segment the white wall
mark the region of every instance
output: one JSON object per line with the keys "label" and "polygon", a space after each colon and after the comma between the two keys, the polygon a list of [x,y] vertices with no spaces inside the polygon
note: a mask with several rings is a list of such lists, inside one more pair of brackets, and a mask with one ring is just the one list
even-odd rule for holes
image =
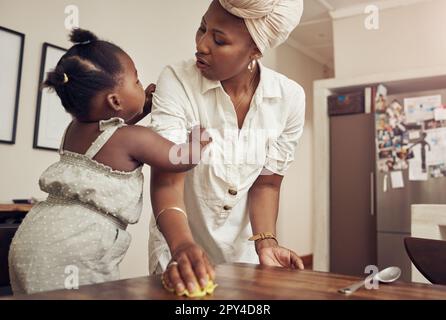
{"label": "white wall", "polygon": [[[57,153],[33,149],[32,145],[42,42],[47,42],[68,48],[67,31],[64,27],[65,5],[74,4],[80,8],[80,23],[82,28],[91,29],[102,38],[110,40],[124,48],[134,59],[139,71],[143,83],[155,82],[161,70],[166,64],[192,57],[194,53],[194,35],[199,22],[209,3],[207,0],[193,1],[163,0],[132,0],[125,3],[117,0],[41,0],[37,1],[19,0],[0,0],[0,25],[26,34],[16,145],[0,145],[0,202],[8,202],[15,198],[24,198],[33,196],[43,199],[46,195],[39,190],[37,182],[42,171],[50,164],[58,159]],[[283,242],[302,254],[312,253],[311,239],[312,193],[311,171],[312,155],[311,149],[312,129],[309,120],[297,154],[297,159],[285,180],[282,196],[281,215],[278,228]],[[307,92],[308,110],[311,110],[312,84],[314,80],[322,77],[323,67],[285,45],[265,56],[265,64],[280,71],[304,85]],[[148,265],[147,243],[148,239],[148,225],[151,209],[148,197],[149,169],[145,168],[146,185],[144,197],[145,205],[140,223],[128,229],[133,238],[133,242],[121,266],[121,273],[123,278],[147,275]]]}
{"label": "white wall", "polygon": [[366,30],[364,23],[365,15],[359,15],[343,19],[335,20],[333,24],[335,57],[335,70],[337,78],[369,74],[383,73],[427,67],[445,66],[446,41],[444,41],[446,32],[446,25],[444,17],[446,10],[446,0],[429,0],[424,2],[381,11],[380,16],[380,30]]}

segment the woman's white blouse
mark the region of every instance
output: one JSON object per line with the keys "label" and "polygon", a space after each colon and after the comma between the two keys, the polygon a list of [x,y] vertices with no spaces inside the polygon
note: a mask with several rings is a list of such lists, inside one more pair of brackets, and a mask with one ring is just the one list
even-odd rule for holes
{"label": "woman's white blouse", "polygon": [[[150,127],[164,137],[176,143],[186,143],[191,127],[198,124],[207,129],[213,140],[204,158],[197,167],[187,173],[185,183],[185,202],[189,223],[195,239],[208,254],[214,263],[233,262],[259,263],[253,243],[247,240],[252,234],[248,211],[248,191],[264,169],[283,176],[294,158],[295,149],[303,130],[305,115],[305,94],[303,88],[295,82],[280,74],[259,64],[261,72],[260,81],[251,103],[250,109],[244,121],[242,129],[238,129],[236,113],[232,102],[219,81],[211,81],[202,76],[192,59],[176,65],[166,67],[159,78],[156,91],[153,98],[153,105]],[[162,235],[157,229],[152,218],[149,246],[151,272],[164,270],[170,259],[169,249]]]}

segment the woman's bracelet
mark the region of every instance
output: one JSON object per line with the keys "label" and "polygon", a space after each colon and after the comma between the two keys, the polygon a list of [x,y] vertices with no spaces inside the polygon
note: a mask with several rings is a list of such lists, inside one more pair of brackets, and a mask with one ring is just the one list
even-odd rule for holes
{"label": "woman's bracelet", "polygon": [[185,211],[182,209],[178,207],[168,207],[163,209],[156,215],[155,219],[155,223],[158,229],[159,229],[158,221],[160,216],[165,212],[168,210],[174,210],[185,215],[186,221],[188,220],[188,217]]}
{"label": "woman's bracelet", "polygon": [[247,240],[251,241],[255,241],[255,242],[267,239],[272,239],[276,241],[278,244],[278,241],[276,237],[273,233],[269,232],[264,232],[266,233],[260,233],[252,236]]}

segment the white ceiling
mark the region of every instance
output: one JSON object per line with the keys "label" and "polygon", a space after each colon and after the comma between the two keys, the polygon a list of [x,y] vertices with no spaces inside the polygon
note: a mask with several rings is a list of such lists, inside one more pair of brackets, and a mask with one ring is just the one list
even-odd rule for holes
{"label": "white ceiling", "polygon": [[369,3],[372,0],[304,0],[304,12],[301,23],[291,35],[289,43],[297,47],[320,62],[332,68],[334,63],[333,37],[332,22],[329,12]]}

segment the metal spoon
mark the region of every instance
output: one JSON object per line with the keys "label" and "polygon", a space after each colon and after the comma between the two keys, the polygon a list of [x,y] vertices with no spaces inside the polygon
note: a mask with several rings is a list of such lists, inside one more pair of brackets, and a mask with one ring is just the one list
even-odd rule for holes
{"label": "metal spoon", "polygon": [[389,267],[385,269],[384,269],[377,273],[373,276],[369,276],[367,277],[363,280],[353,284],[349,286],[338,290],[338,292],[348,295],[352,294],[364,285],[366,281],[368,281],[372,279],[377,280],[380,282],[386,283],[390,283],[395,281],[400,277],[401,273],[401,269],[398,267]]}

